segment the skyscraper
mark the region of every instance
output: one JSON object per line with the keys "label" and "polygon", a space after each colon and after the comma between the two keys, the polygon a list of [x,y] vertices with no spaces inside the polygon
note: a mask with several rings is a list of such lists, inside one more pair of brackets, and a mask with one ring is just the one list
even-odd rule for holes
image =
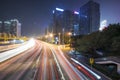
{"label": "skyscraper", "polygon": [[79,23],[80,27],[80,33],[81,35],[85,35],[99,30],[100,24],[100,5],[92,0],[89,1],[89,2],[84,5],[80,8],[80,25]]}
{"label": "skyscraper", "polygon": [[64,33],[72,32],[74,28],[75,25],[78,25],[79,21],[78,15],[79,13],[75,11],[66,10],[58,8],[55,8],[57,9],[53,11],[53,25],[54,23],[53,31],[55,34],[62,33],[63,33],[64,30]]}
{"label": "skyscraper", "polygon": [[67,35],[68,37],[68,33],[71,33],[69,32],[74,33],[75,33],[76,30],[73,29],[76,28],[78,26],[79,22],[79,16],[78,18],[79,14],[78,16],[79,13],[75,11],[60,9],[61,8],[56,8],[53,12],[53,32],[56,38],[58,38],[58,36],[62,38],[61,40],[63,40],[62,43],[64,43],[64,36]]}
{"label": "skyscraper", "polygon": [[79,12],[74,11],[73,20],[73,24],[72,35],[77,36],[75,35],[79,35]]}
{"label": "skyscraper", "polygon": [[59,8],[55,8],[57,9],[53,10],[53,32],[55,35],[59,35],[57,34],[62,32],[62,15],[64,10]]}

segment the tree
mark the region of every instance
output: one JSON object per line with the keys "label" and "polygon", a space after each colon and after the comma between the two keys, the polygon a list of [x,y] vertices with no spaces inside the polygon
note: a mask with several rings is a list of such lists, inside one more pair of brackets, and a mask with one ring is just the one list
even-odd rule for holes
{"label": "tree", "polygon": [[118,52],[120,52],[120,36],[118,37],[113,38],[113,41],[111,46],[113,51]]}
{"label": "tree", "polygon": [[100,31],[94,32],[88,35],[86,35],[79,39],[77,39],[77,43],[75,43],[79,45],[77,48],[78,51],[88,52],[92,54],[94,54],[97,49],[101,49],[108,52],[114,52],[112,51],[120,52],[119,48],[120,50],[120,24],[110,24],[108,27],[101,32]]}

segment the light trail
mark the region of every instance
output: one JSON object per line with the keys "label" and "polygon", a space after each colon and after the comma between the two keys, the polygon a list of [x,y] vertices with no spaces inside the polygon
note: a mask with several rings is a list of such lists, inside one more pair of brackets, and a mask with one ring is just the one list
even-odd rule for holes
{"label": "light trail", "polygon": [[77,70],[67,59],[64,55],[59,46],[58,49],[61,55],[64,59],[66,62],[77,75],[77,77],[78,75],[80,79],[83,79],[83,77],[81,77],[81,74],[80,76]]}
{"label": "light trail", "polygon": [[27,44],[26,44],[15,49],[11,50],[1,53],[0,54],[0,63],[13,57],[21,53],[34,46],[35,44],[35,43],[34,39],[30,39]]}
{"label": "light trail", "polygon": [[58,68],[59,68],[60,73],[62,77],[62,80],[65,80],[65,78],[63,74],[62,70],[59,64],[55,55],[54,51],[50,48],[52,52],[53,56]]}
{"label": "light trail", "polygon": [[99,80],[101,79],[101,76],[100,76],[92,71],[92,70],[89,69],[85,66],[76,60],[72,58],[70,59],[84,68],[91,73]]}

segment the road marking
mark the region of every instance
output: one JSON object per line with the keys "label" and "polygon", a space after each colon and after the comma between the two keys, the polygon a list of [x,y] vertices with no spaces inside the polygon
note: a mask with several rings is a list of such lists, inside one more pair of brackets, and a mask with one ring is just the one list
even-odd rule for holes
{"label": "road marking", "polygon": [[46,80],[46,67],[47,59],[45,57],[44,62],[45,67],[44,70],[43,79]]}
{"label": "road marking", "polygon": [[56,80],[55,79],[54,73],[55,75],[52,63],[52,61],[50,61],[50,64],[52,72],[52,80]]}
{"label": "road marking", "polygon": [[55,55],[54,51],[50,48],[52,52],[53,56],[58,68],[59,68],[60,73],[62,77],[62,78],[60,79],[65,80],[65,78],[63,74],[62,70],[59,64]]}
{"label": "road marking", "polygon": [[[35,80],[36,74],[37,76],[38,69],[39,68],[37,68],[34,73],[33,80]],[[41,56],[41,53],[40,55],[37,60],[35,64],[37,67]],[[40,51],[41,52],[42,48],[41,46]]]}

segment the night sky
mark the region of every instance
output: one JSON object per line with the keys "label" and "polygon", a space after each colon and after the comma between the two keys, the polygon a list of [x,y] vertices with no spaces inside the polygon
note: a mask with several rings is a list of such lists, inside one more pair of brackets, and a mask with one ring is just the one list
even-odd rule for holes
{"label": "night sky", "polygon": [[[43,34],[45,27],[47,27],[50,22],[51,24],[52,16],[52,10],[56,8],[57,7],[65,9],[74,10],[79,11],[79,8],[87,2],[90,0],[0,0],[0,21],[2,21],[14,19],[18,19],[22,25],[22,35],[27,35],[31,36],[38,35],[42,33]],[[113,23],[117,23],[120,22],[120,0],[93,0],[95,1],[99,3],[100,3],[101,17],[101,21],[103,20],[107,20],[108,23],[107,24]]]}

